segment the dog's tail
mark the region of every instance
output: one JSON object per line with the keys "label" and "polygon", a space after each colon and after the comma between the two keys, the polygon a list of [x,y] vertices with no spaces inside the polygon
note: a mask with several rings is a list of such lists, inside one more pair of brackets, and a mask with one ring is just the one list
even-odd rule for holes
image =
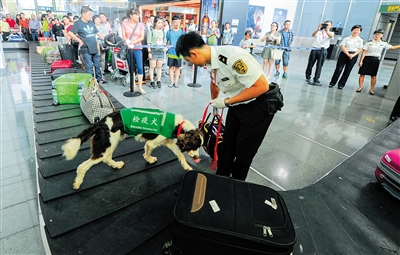
{"label": "dog's tail", "polygon": [[63,156],[65,156],[67,160],[70,160],[74,158],[77,154],[79,150],[81,145],[88,140],[96,133],[97,127],[97,123],[95,123],[95,124],[87,128],[80,133],[77,137],[71,138],[62,146],[62,150],[64,151]]}

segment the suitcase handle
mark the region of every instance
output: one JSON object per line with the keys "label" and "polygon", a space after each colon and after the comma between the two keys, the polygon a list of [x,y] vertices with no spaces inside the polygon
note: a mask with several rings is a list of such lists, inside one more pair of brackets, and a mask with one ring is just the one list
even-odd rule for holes
{"label": "suitcase handle", "polygon": [[205,198],[206,188],[207,180],[206,176],[200,173],[198,173],[197,176],[195,188],[192,202],[191,213],[198,211],[203,207]]}

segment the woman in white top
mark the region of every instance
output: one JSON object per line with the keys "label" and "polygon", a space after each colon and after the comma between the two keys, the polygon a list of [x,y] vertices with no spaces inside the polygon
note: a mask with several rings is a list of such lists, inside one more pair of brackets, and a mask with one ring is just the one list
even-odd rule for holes
{"label": "woman in white top", "polygon": [[[267,32],[261,39],[261,43],[265,41],[265,45],[268,46],[275,46],[280,45],[280,41],[281,35],[277,30],[278,30],[278,23],[276,22],[272,22],[271,25],[271,31]],[[263,63],[263,68],[264,74],[268,66],[268,73],[267,78],[271,78],[272,71],[274,67],[274,60],[271,55],[272,48],[265,47],[263,50],[261,55],[264,60]]]}
{"label": "woman in white top", "polygon": [[150,87],[156,90],[156,86],[154,82],[154,68],[157,67],[157,87],[161,89],[161,77],[164,55],[166,48],[162,46],[166,44],[166,34],[162,28],[164,21],[161,16],[156,16],[154,20],[154,28],[149,30],[147,36],[147,41],[148,45],[155,45],[159,47],[152,47],[148,49],[150,64],[149,74],[150,78]]}
{"label": "woman in white top", "polygon": [[383,34],[383,30],[377,29],[379,30],[374,31],[373,40],[369,41],[364,45],[363,50],[364,50],[361,56],[359,63],[360,68],[358,74],[360,74],[359,79],[359,87],[356,92],[361,92],[364,81],[365,75],[371,75],[371,87],[368,94],[374,95],[374,89],[376,82],[376,78],[380,62],[381,53],[383,49],[390,50],[400,49],[400,45],[393,46],[381,40]]}
{"label": "woman in white top", "polygon": [[240,47],[244,49],[248,52],[251,53],[251,49],[257,47],[253,44],[253,40],[251,38],[252,32],[249,30],[247,30],[244,35],[245,35],[245,38],[240,41]]}
{"label": "woman in white top", "polygon": [[347,37],[342,41],[340,45],[342,50],[339,55],[334,73],[329,84],[329,88],[335,86],[343,69],[345,69],[338,83],[338,89],[343,89],[352,70],[352,69],[356,62],[358,57],[358,54],[361,53],[363,46],[363,39],[359,35],[362,30],[362,25],[354,25],[351,29],[351,35]]}

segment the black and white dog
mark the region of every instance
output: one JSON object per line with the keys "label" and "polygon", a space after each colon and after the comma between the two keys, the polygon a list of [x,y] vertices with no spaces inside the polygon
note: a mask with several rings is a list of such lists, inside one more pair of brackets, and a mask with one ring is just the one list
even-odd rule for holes
{"label": "black and white dog", "polygon": [[[182,166],[186,170],[192,170],[185,158],[182,152],[186,152],[195,162],[199,162],[199,149],[203,142],[203,133],[198,129],[188,120],[184,120],[182,116],[151,109],[133,108],[126,108],[119,111],[116,111],[106,116],[98,122],[87,128],[75,137],[70,139],[62,146],[63,154],[67,160],[73,159],[77,154],[81,145],[91,138],[91,157],[87,160],[79,165],[77,169],[77,174],[72,188],[78,189],[83,182],[85,174],[93,165],[103,162],[114,168],[120,169],[124,166],[124,162],[120,161],[116,162],[111,158],[119,142],[125,138],[125,134],[133,136],[139,141],[145,142],[143,158],[151,165],[157,161],[156,157],[151,156],[152,151],[159,146],[165,145],[176,155]],[[145,127],[140,127],[140,123],[144,123]],[[153,114],[151,111],[157,111]],[[175,137],[178,141],[175,143]]]}

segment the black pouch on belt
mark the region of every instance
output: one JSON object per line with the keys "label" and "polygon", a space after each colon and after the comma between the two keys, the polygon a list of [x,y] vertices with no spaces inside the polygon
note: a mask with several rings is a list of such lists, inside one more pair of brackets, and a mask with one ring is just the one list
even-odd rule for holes
{"label": "black pouch on belt", "polygon": [[275,113],[280,110],[281,110],[284,105],[283,100],[283,96],[277,83],[271,82],[269,86],[269,91],[258,97],[257,100],[265,100],[266,102],[266,109],[270,115]]}

